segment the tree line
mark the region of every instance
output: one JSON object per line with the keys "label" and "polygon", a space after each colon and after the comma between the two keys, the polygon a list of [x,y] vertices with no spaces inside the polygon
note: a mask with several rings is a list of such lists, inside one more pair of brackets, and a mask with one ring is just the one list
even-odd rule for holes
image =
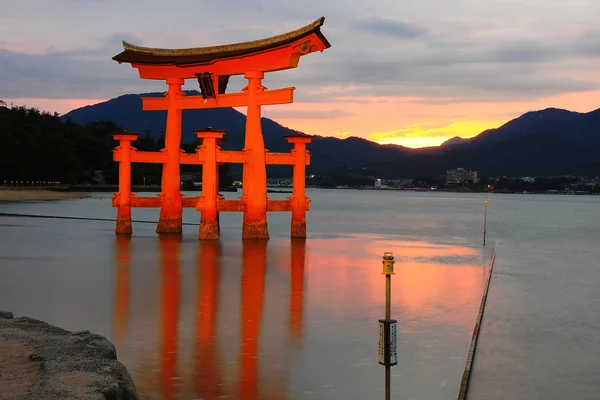
{"label": "tree line", "polygon": [[[86,184],[97,184],[116,185],[118,181],[118,163],[114,162],[112,151],[118,144],[111,135],[124,129],[112,121],[97,121],[82,126],[67,119],[61,119],[60,115],[22,106],[9,106],[0,100],[0,183],[15,181],[57,181],[67,185]],[[145,164],[133,163],[132,168],[132,185],[160,185],[162,169],[161,164]],[[139,151],[158,151],[164,148],[164,135],[155,140],[148,132],[144,132],[133,144]],[[199,181],[201,176],[201,165],[181,165],[181,171]],[[220,168],[220,178],[223,185],[230,185],[233,179],[231,172],[226,165]],[[187,152],[193,152],[200,142],[195,142],[181,146]]]}

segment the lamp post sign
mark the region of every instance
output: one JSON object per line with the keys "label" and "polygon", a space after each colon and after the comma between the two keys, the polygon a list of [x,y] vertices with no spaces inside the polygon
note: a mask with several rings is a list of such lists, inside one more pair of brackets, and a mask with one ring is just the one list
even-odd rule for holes
{"label": "lamp post sign", "polygon": [[387,320],[379,319],[379,335],[378,358],[379,364],[386,366],[392,366],[397,365],[397,320]]}
{"label": "lamp post sign", "polygon": [[385,399],[390,400],[391,372],[391,367],[397,364],[397,321],[391,319],[391,277],[394,273],[394,257],[392,252],[385,252],[382,260],[383,268],[382,274],[386,277],[386,292],[385,319],[379,319],[379,334],[378,357],[379,364],[385,365]]}

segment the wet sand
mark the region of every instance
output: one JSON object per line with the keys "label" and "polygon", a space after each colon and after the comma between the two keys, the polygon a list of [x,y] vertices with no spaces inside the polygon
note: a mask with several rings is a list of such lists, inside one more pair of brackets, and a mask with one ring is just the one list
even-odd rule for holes
{"label": "wet sand", "polygon": [[10,189],[8,190],[0,190],[0,202],[7,201],[13,202],[24,201],[47,201],[52,200],[75,199],[88,198],[89,195],[81,193],[64,192],[60,191],[44,190],[39,190],[35,189],[29,190],[18,190]]}
{"label": "wet sand", "polygon": [[0,337],[0,389],[0,400],[18,399],[22,399],[39,387],[42,375],[39,361],[32,361],[29,357],[33,353],[33,349],[22,342],[8,339]]}

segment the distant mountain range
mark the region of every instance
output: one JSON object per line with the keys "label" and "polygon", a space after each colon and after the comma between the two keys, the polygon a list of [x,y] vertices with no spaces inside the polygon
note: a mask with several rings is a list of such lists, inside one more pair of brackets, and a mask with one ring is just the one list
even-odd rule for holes
{"label": "distant mountain range", "polygon": [[[309,146],[312,156],[311,171],[325,172],[342,168],[367,168],[375,171],[382,177],[432,176],[443,173],[448,169],[459,167],[478,170],[483,175],[502,176],[581,175],[600,175],[600,109],[587,113],[579,113],[552,108],[539,111],[529,112],[495,129],[490,129],[471,139],[452,138],[440,146],[421,149],[412,149],[395,145],[381,145],[361,138],[351,137],[343,139],[317,136]],[[83,124],[103,120],[112,120],[125,129],[157,138],[164,133],[166,121],[166,111],[142,111],[141,96],[162,96],[161,92],[144,94],[128,94],[102,103],[73,110],[63,116],[76,123]],[[222,109],[188,110],[183,111],[182,142],[190,142],[195,139],[194,130],[205,127],[219,128],[227,131],[225,149],[242,149],[244,140],[245,115],[231,108]],[[298,132],[287,128],[268,118],[262,118],[262,125],[266,148],[273,152],[288,151],[290,147],[283,136]],[[199,94],[191,90],[188,94]]]}

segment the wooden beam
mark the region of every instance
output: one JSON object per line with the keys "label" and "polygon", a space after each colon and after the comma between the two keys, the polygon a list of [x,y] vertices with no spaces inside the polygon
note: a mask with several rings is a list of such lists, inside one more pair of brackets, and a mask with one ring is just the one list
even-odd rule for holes
{"label": "wooden beam", "polygon": [[[274,153],[266,152],[266,163],[269,165],[293,165],[295,161],[295,156],[291,153]],[[310,154],[307,150],[306,159],[306,165],[310,165]]]}
{"label": "wooden beam", "polygon": [[[139,197],[133,194],[131,198],[131,207],[140,208],[161,208],[161,201],[160,197]],[[227,212],[243,212],[245,208],[245,205],[242,200],[224,200],[222,199],[217,202],[218,211]],[[272,212],[282,212],[291,211],[292,206],[289,200],[267,200],[267,211]],[[201,196],[191,197],[184,197],[182,199],[182,204],[183,208],[195,208],[202,211],[203,203]],[[112,207],[118,207],[118,203],[116,200],[116,196],[112,196]],[[310,199],[306,196],[306,211],[310,210]]]}
{"label": "wooden beam", "polygon": [[197,154],[195,153],[182,153],[180,156],[180,164],[183,165],[198,165],[203,164],[204,160],[199,159]]}
{"label": "wooden beam", "polygon": [[[235,93],[218,95],[214,98],[204,99],[200,96],[182,96],[178,101],[178,107],[183,110],[190,109],[204,109],[228,107],[240,107],[248,105],[248,93]],[[259,105],[272,105],[293,103],[293,93],[296,87],[289,87],[280,89],[268,90],[257,94],[257,101]],[[143,110],[149,111],[166,110],[168,106],[167,99],[163,97],[142,97]]]}
{"label": "wooden beam", "polygon": [[[217,163],[234,163],[241,164],[245,163],[249,155],[243,151],[219,150],[217,152]],[[200,158],[204,158],[201,155]]]}
{"label": "wooden beam", "polygon": [[[166,159],[166,153],[160,152],[136,151],[131,151],[131,162],[136,163],[164,163]],[[247,154],[243,151],[223,150],[218,150],[217,155],[217,162],[222,163],[226,163],[243,164],[247,158]],[[266,163],[269,165],[294,165],[294,156],[290,153],[276,153],[266,152]],[[180,153],[180,165],[201,165],[205,160],[202,150],[195,153]],[[113,151],[113,160],[118,162],[122,160],[122,151],[118,148]],[[310,153],[307,151],[306,161],[306,165],[310,165]]]}
{"label": "wooden beam", "polygon": [[[162,152],[157,152],[137,151],[131,151],[131,162],[146,163],[164,163],[166,159],[166,153]],[[113,161],[122,161],[122,152],[119,148],[113,151]]]}

